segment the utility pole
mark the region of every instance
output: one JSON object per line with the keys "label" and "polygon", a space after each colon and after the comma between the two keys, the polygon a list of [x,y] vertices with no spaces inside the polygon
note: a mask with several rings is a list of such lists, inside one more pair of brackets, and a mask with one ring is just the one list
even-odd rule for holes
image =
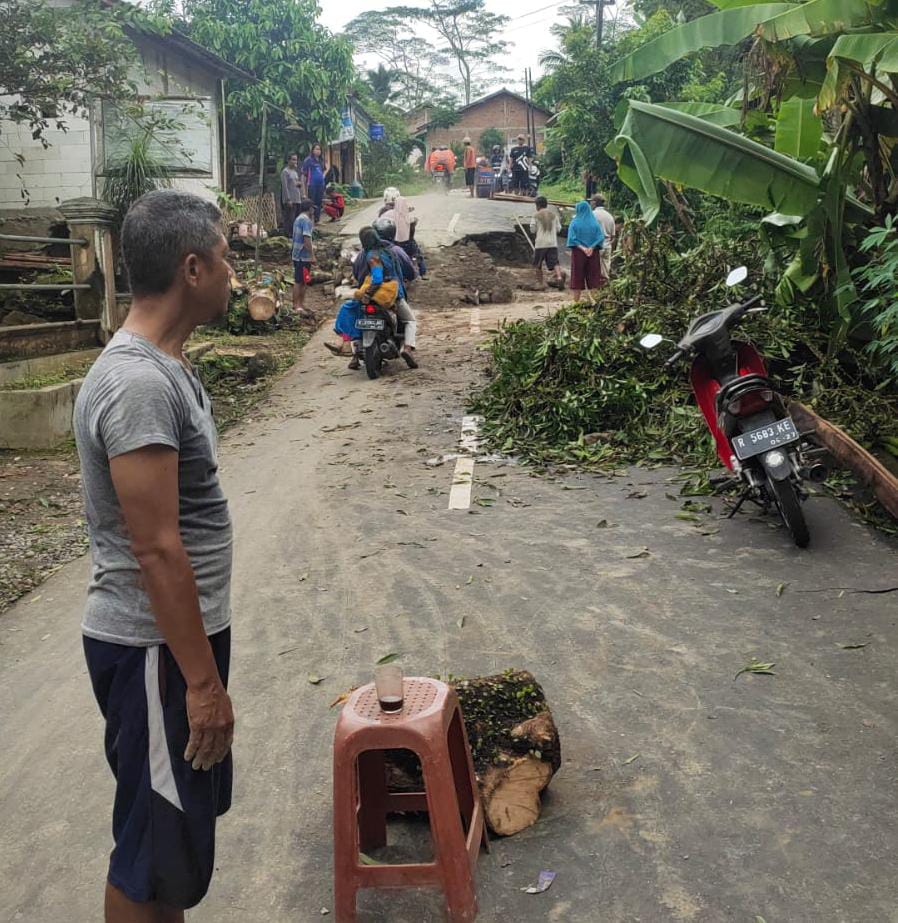
{"label": "utility pole", "polygon": [[604,17],[604,7],[607,5],[613,5],[615,0],[596,0],[596,48],[600,49],[602,45]]}

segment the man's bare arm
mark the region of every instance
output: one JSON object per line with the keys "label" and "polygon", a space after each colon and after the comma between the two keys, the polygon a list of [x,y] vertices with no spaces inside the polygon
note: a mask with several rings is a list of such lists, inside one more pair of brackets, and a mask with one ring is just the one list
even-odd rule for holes
{"label": "man's bare arm", "polygon": [[225,758],[233,738],[234,717],[230,699],[222,683],[210,644],[204,630],[193,569],[181,539],[179,523],[178,452],[166,446],[150,446],[110,459],[110,468],[112,479],[157,624],[187,683],[187,703],[190,737],[184,757],[196,768],[207,769]]}

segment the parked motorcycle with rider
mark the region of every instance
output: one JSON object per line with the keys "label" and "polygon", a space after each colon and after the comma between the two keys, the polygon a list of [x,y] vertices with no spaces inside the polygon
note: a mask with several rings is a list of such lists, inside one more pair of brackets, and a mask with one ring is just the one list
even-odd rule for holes
{"label": "parked motorcycle with rider", "polygon": [[[804,479],[822,481],[828,473],[818,459],[824,451],[811,445],[799,431],[769,377],[764,359],[751,343],[731,339],[731,331],[746,315],[766,310],[759,294],[746,301],[704,314],[693,321],[665,365],[671,365],[684,357],[692,357],[691,376],[692,390],[714,440],[719,459],[742,487],[741,495],[729,515],[731,519],[748,499],[767,511],[775,506],[799,548],[809,544],[810,535],[802,508]],[[744,282],[749,273],[744,266],[729,273],[725,284],[731,288]],[[642,337],[640,344],[647,349],[654,349],[666,339],[660,335],[652,332]]]}
{"label": "parked motorcycle with rider", "polygon": [[[380,376],[385,362],[401,357],[410,368],[418,368],[415,356],[417,320],[408,303],[406,285],[417,277],[414,265],[406,253],[395,245],[396,226],[392,218],[380,216],[371,224],[381,241],[389,251],[402,277],[399,296],[392,307],[385,307],[373,301],[364,303],[355,327],[361,334],[360,351],[368,377],[373,380]],[[364,270],[360,267],[353,267],[358,277]]]}

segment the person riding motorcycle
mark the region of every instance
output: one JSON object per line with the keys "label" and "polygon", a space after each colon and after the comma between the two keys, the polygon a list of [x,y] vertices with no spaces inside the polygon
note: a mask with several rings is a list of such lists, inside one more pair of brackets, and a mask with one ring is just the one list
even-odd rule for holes
{"label": "person riding motorcycle", "polygon": [[[396,225],[391,217],[383,215],[377,218],[371,225],[401,271],[403,283],[411,282],[418,277],[414,264],[406,252],[395,243]],[[401,352],[402,357],[410,368],[417,368],[418,364],[415,357],[417,324],[416,317],[408,302],[406,285],[402,284],[394,308],[397,318],[404,323],[404,343]],[[365,255],[362,251],[353,263],[353,271],[357,281],[364,277],[365,269]]]}
{"label": "person riding motorcycle", "polygon": [[448,174],[449,184],[451,187],[452,176],[457,164],[457,160],[455,154],[445,145],[440,145],[433,149],[427,161],[426,168],[426,172],[432,176],[435,170],[435,167],[442,166]]}

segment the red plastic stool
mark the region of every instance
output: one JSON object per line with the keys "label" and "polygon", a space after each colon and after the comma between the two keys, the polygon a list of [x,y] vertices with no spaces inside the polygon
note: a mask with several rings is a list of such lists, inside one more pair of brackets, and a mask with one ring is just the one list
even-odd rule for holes
{"label": "red plastic stool", "polygon": [[[343,708],[335,732],[334,775],[335,916],[337,923],[351,923],[356,920],[356,895],[360,888],[399,888],[440,887],[444,892],[447,914],[451,923],[466,923],[475,919],[477,912],[474,871],[481,843],[489,849],[483,813],[461,711],[455,692],[444,683],[425,677],[407,677],[404,681],[404,703],[402,711],[387,714],[380,709],[373,683],[355,691]],[[388,813],[425,811],[429,814],[434,850],[433,863],[361,865],[358,853],[386,845],[386,820]],[[425,793],[390,793],[387,788],[384,750],[406,749],[415,753],[422,764]]]}

